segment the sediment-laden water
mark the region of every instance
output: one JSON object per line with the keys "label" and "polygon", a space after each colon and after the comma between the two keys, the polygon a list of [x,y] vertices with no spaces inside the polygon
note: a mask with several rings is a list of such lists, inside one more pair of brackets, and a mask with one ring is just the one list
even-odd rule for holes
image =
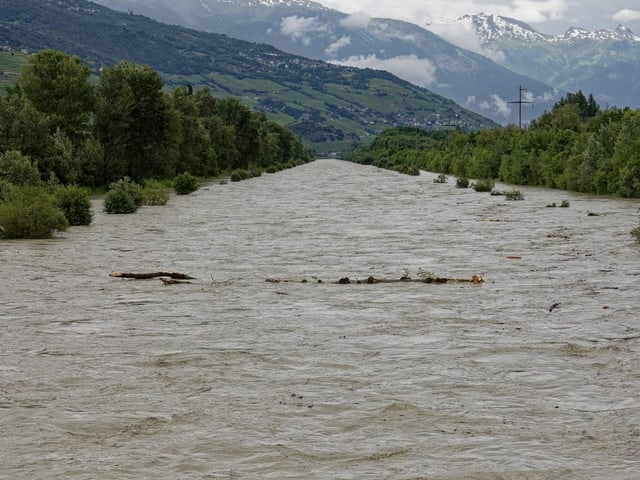
{"label": "sediment-laden water", "polygon": [[[632,480],[640,470],[640,247],[628,233],[639,221],[639,202],[593,197],[523,187],[524,202],[454,188],[455,180],[435,185],[431,173],[413,177],[337,161],[323,160],[273,175],[225,185],[212,184],[191,195],[172,198],[166,207],[144,207],[134,215],[105,215],[98,201],[93,225],[74,228],[48,241],[0,241],[0,479],[520,479]],[[426,275],[463,279],[482,274],[485,283],[424,284],[415,282],[337,285],[338,278],[419,278]],[[109,277],[110,272],[151,272],[160,270],[177,271],[196,276],[192,284],[164,285],[158,280],[125,280]],[[564,200],[571,202],[569,208],[547,208]]]}

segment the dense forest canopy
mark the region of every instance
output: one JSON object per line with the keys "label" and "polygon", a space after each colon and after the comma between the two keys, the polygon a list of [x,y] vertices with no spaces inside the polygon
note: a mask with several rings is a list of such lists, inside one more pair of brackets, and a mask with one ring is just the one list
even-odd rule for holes
{"label": "dense forest canopy", "polygon": [[404,171],[418,169],[454,174],[460,177],[484,179],[499,179],[506,183],[543,186],[587,193],[604,194],[640,198],[640,111],[627,108],[601,109],[590,94],[588,98],[579,91],[567,95],[524,130],[512,126],[467,133],[458,130],[452,131],[426,132],[419,129],[402,127],[390,129],[379,136],[369,145],[359,147],[348,156],[351,161]]}
{"label": "dense forest canopy", "polygon": [[[310,153],[293,133],[271,121],[262,113],[255,113],[235,99],[214,98],[207,89],[194,90],[188,85],[175,88],[170,94],[165,91],[160,75],[149,66],[123,61],[101,70],[97,85],[90,81],[91,70],[77,58],[54,50],[44,50],[31,56],[23,67],[15,87],[10,89],[7,96],[0,98],[0,176],[4,156],[18,152],[36,168],[42,180],[54,178],[63,184],[75,184],[93,187],[106,186],[126,175],[136,182],[147,178],[164,179],[186,172],[199,176],[214,176],[220,172],[240,168],[266,168],[271,165],[310,159]],[[7,181],[6,175],[0,181]]]}

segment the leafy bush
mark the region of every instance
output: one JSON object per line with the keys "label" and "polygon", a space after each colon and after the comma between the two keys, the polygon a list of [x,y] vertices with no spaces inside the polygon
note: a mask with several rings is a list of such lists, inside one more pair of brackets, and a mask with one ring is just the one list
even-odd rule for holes
{"label": "leafy bush", "polygon": [[56,206],[54,198],[43,187],[33,186],[14,186],[6,191],[5,201],[0,204],[0,236],[13,239],[25,238],[38,239],[51,237],[54,231],[64,231],[68,226],[68,222],[62,210]]}
{"label": "leafy bush", "polygon": [[563,200],[560,205],[561,208],[568,208],[570,206],[570,202],[567,200]]}
{"label": "leafy bush", "polygon": [[186,195],[192,193],[198,189],[198,178],[188,172],[184,172],[174,178],[174,189],[177,195]]}
{"label": "leafy bush", "polygon": [[14,186],[9,182],[0,178],[0,203],[6,198],[4,197],[8,194],[8,190]]}
{"label": "leafy bush", "polygon": [[131,181],[129,177],[124,178],[110,185],[109,190],[105,196],[104,205],[106,213],[113,214],[127,214],[136,212],[143,202],[142,187],[136,183]]}
{"label": "leafy bush", "polygon": [[59,187],[55,190],[54,194],[57,206],[61,209],[65,217],[70,225],[88,225],[91,223],[93,216],[91,209],[91,205],[89,193],[85,190],[75,185],[68,185],[70,186]]}
{"label": "leafy bush", "polygon": [[19,185],[36,185],[40,183],[40,175],[36,164],[32,162],[29,156],[24,155],[18,151],[8,151],[0,155],[0,179],[12,184]]}
{"label": "leafy bush", "polygon": [[456,181],[456,187],[459,188],[465,188],[463,189],[469,188],[470,183],[468,178],[464,177],[458,177]]}
{"label": "leafy bush", "polygon": [[231,172],[230,179],[232,182],[236,182],[244,180],[251,178],[252,175],[250,171],[245,169],[236,169]]}
{"label": "leafy bush", "polygon": [[495,182],[491,179],[481,179],[474,183],[473,187],[476,192],[491,192],[495,186]]}
{"label": "leafy bush", "polygon": [[168,202],[170,194],[170,189],[166,185],[159,181],[155,180],[145,180],[142,192],[143,202],[142,200],[143,205],[164,205]]}
{"label": "leafy bush", "polygon": [[640,242],[640,225],[631,230],[630,234],[636,241]]}
{"label": "leafy bush", "polygon": [[524,200],[524,196],[520,190],[518,190],[514,189],[514,190],[505,191],[504,194],[507,200]]}

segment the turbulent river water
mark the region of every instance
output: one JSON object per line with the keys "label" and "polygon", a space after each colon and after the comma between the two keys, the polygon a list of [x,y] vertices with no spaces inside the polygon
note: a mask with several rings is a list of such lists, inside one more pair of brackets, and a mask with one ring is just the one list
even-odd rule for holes
{"label": "turbulent river water", "polygon": [[[173,197],[166,207],[144,207],[133,215],[105,215],[96,200],[93,225],[73,228],[47,241],[0,241],[0,479],[570,479],[640,479],[640,248],[628,232],[639,223],[639,202],[577,195],[555,190],[523,188],[523,202],[456,188],[454,179],[438,185],[430,173],[414,177],[333,160],[321,160],[290,170],[237,183],[209,185],[189,196]],[[419,277],[431,274],[460,280],[482,274],[485,283],[421,283],[335,284],[338,279]],[[197,277],[189,284],[165,285],[159,280],[124,280],[108,276],[112,272],[178,271]],[[569,208],[547,208],[547,204],[569,200]]]}

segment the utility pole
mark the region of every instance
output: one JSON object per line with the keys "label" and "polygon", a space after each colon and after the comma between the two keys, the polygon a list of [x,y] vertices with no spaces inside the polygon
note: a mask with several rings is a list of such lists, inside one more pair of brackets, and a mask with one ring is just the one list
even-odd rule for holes
{"label": "utility pole", "polygon": [[526,89],[521,86],[519,88],[519,100],[517,101],[512,101],[507,103],[512,104],[518,104],[519,108],[519,128],[521,131],[522,127],[522,105],[525,104],[531,104],[534,102],[528,101],[524,101],[523,98],[523,92],[527,92],[527,89]]}

